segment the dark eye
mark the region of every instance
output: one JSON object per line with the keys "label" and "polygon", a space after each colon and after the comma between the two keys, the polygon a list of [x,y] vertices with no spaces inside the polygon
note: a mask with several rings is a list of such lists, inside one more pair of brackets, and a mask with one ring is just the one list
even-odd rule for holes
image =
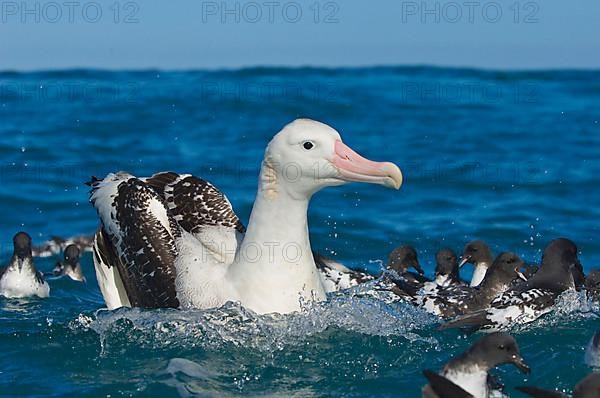
{"label": "dark eye", "polygon": [[504,350],[505,348],[505,346],[504,345],[500,345],[497,347],[501,350]]}
{"label": "dark eye", "polygon": [[314,146],[314,145],[311,141],[307,141],[303,143],[303,145],[304,149],[309,150],[313,148]]}

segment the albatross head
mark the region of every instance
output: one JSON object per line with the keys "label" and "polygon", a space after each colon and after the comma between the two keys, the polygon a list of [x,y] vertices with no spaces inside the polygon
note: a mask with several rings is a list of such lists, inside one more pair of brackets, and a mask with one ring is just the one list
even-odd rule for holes
{"label": "albatross head", "polygon": [[399,189],[402,183],[402,175],[400,170],[395,164],[388,162],[377,162],[366,159],[344,144],[338,132],[328,125],[309,119],[297,119],[284,127],[271,141],[267,147],[263,164],[263,181],[267,190],[271,189],[274,195],[283,185],[296,192],[310,195],[324,187],[339,185],[352,181],[379,184],[390,188]]}

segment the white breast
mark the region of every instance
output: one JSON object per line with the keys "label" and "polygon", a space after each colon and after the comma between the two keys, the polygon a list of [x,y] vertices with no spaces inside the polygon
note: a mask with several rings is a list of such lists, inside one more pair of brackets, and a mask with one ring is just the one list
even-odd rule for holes
{"label": "white breast", "polygon": [[48,297],[50,289],[47,282],[39,283],[38,282],[35,277],[25,270],[21,272],[17,270],[7,270],[0,281],[0,295],[10,298],[17,298],[35,296],[43,298]]}
{"label": "white breast", "polygon": [[475,398],[488,398],[487,373],[485,370],[476,367],[471,369],[449,370],[445,372],[444,376],[471,394]]}
{"label": "white breast", "polygon": [[176,243],[179,255],[174,264],[177,270],[175,282],[178,299],[182,308],[211,308],[221,306],[228,301],[238,301],[237,296],[225,277],[229,264],[222,264],[222,258],[218,253],[208,249],[190,233],[182,230],[180,238],[176,239]]}
{"label": "white breast", "polygon": [[479,263],[475,268],[470,284],[471,287],[475,287],[479,285],[483,280],[487,272],[488,268],[488,264],[486,263]]}

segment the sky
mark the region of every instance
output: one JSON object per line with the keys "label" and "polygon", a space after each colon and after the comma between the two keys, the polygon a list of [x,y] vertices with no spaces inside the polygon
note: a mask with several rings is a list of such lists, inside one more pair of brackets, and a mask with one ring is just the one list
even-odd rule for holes
{"label": "sky", "polygon": [[191,69],[236,68],[250,66],[329,66],[414,65],[464,66],[500,69],[563,68],[600,68],[600,0],[574,0],[570,2],[555,0],[522,1],[512,0],[481,1],[325,0],[267,0],[247,1],[159,0],[35,1],[8,1],[0,0],[0,70],[32,70],[88,67],[112,69]]}

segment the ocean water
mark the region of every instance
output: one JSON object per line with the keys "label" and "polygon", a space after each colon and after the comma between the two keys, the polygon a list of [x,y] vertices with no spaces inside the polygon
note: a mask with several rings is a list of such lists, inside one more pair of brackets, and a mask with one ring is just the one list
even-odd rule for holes
{"label": "ocean water", "polygon": [[[327,189],[315,195],[308,214],[313,248],[353,267],[378,271],[395,245],[413,243],[428,274],[433,271],[435,252],[445,245],[459,251],[470,238],[486,239],[496,252],[510,249],[530,261],[537,261],[546,242],[561,235],[576,241],[585,270],[600,266],[599,226],[600,210],[600,71],[542,71],[510,72],[418,67],[355,69],[273,68],[191,72],[74,70],[32,73],[0,72],[0,238],[2,263],[10,258],[12,234],[25,229],[38,244],[53,235],[68,236],[93,233],[99,221],[87,198],[89,177],[123,169],[142,177],[163,170],[192,173],[211,181],[227,194],[242,221],[247,222],[255,193],[258,170],[266,142],[285,124],[298,117],[311,117],[336,126],[347,144],[369,158],[396,162],[404,172],[404,185],[398,192],[360,183]],[[44,300],[0,300],[0,396],[232,396],[236,395],[313,396],[386,396],[417,397],[424,382],[421,369],[437,369],[481,336],[436,330],[437,319],[402,303],[388,304],[361,288],[331,296],[330,301],[309,306],[299,314],[259,317],[234,304],[208,311],[144,310],[128,309],[106,312],[95,278],[91,254],[82,258],[88,284],[62,279],[50,279],[51,297]],[[598,307],[579,295],[565,297],[555,313],[512,331],[533,371],[528,377],[507,365],[496,371],[511,397],[516,385],[527,384],[571,390],[573,385],[590,371],[583,362],[584,347],[600,325]],[[38,259],[39,270],[50,271],[55,258]]]}

